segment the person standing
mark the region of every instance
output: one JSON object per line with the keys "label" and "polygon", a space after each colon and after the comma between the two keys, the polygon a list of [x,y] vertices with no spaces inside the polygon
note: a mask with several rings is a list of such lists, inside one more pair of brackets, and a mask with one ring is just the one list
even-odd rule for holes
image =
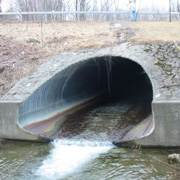
{"label": "person standing", "polygon": [[130,0],[130,4],[129,7],[131,11],[131,21],[136,21],[137,17],[136,16],[136,5],[134,1],[132,0]]}

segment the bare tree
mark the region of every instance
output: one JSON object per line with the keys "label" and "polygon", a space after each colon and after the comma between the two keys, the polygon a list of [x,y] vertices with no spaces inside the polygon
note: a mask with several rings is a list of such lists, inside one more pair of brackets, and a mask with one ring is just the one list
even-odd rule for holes
{"label": "bare tree", "polygon": [[[177,1],[173,1],[171,5],[171,10],[175,12],[180,12],[180,4],[179,0],[175,0]],[[176,20],[180,19],[179,15],[176,15],[175,18]],[[172,18],[173,18],[173,17],[172,16]]]}
{"label": "bare tree", "polygon": [[1,6],[2,0],[0,0],[0,12],[2,12]]}
{"label": "bare tree", "polygon": [[[32,12],[41,11],[46,11],[44,12],[51,11],[98,11],[117,11],[124,10],[124,6],[119,3],[123,3],[122,4],[126,2],[128,4],[129,0],[0,0],[0,5],[2,2],[2,8],[5,1],[10,7],[11,7],[9,11],[16,11],[27,12],[34,11]],[[38,15],[27,15],[22,17],[27,17],[27,20],[42,20],[42,17],[47,20],[101,20],[111,20],[115,18],[118,19],[129,19],[129,13],[128,15],[104,14],[93,14],[69,15],[57,15],[52,13],[52,15],[45,14],[45,15],[41,17]],[[161,8],[157,7],[153,4],[149,7],[147,7],[144,3],[144,7],[141,8],[141,12],[146,11],[152,11],[159,12]],[[180,12],[180,0],[172,0],[172,10]],[[158,15],[141,15],[142,19],[146,18],[149,19],[154,18],[152,19],[156,19],[160,16]],[[2,10],[0,7],[0,11]],[[144,2],[146,1],[141,1]]]}
{"label": "bare tree", "polygon": [[75,5],[75,9],[77,13],[78,10],[78,0],[76,0]]}
{"label": "bare tree", "polygon": [[[101,11],[111,11],[112,9],[111,8],[113,5],[111,0],[105,0],[101,2]],[[108,14],[106,14],[105,18],[108,22],[110,19],[110,15]]]}
{"label": "bare tree", "polygon": [[[86,1],[87,0],[79,0],[80,10],[81,11],[85,11]],[[83,21],[81,20],[85,20],[85,15],[83,14],[80,15],[80,20]]]}
{"label": "bare tree", "polygon": [[180,1],[178,0],[176,2],[176,6],[177,12],[180,12]]}

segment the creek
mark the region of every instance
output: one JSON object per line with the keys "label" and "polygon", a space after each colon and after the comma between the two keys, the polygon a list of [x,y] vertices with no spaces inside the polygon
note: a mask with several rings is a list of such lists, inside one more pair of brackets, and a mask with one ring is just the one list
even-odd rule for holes
{"label": "creek", "polygon": [[83,179],[92,180],[118,180],[131,179],[135,180],[144,179],[175,179],[179,177],[178,172],[174,168],[160,162],[160,161],[167,162],[167,156],[169,153],[180,152],[178,149],[174,150],[162,149],[146,149],[134,150],[130,148],[123,148],[114,146],[112,142],[118,138],[120,138],[147,115],[151,112],[148,106],[145,106],[144,101],[127,101],[125,102],[109,102],[103,105],[92,108],[87,111],[70,116],[67,120],[62,123],[60,129],[55,135],[55,140],[48,144],[27,142],[8,141],[4,141],[0,150],[0,179],[27,180],[79,180]]}

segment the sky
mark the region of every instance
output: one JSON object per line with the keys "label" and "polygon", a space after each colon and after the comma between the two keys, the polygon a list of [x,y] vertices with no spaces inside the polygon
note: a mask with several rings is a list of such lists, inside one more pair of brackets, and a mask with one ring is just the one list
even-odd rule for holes
{"label": "sky", "polygon": [[[156,10],[156,12],[158,8],[159,11],[168,11],[169,5],[169,0],[135,0],[137,1],[136,5],[138,10],[140,11],[144,9],[145,8],[146,8],[150,11],[152,10]],[[3,12],[7,11],[10,7],[10,2],[17,1],[15,0],[2,0],[2,10]],[[129,8],[129,0],[119,0],[119,7],[123,10],[128,10]],[[98,4],[100,4],[100,0],[97,0]],[[171,0],[173,3],[173,1],[176,2],[177,0]],[[179,2],[180,2],[180,0],[178,0]]]}
{"label": "sky", "polygon": [[10,7],[10,0],[2,0],[1,6],[2,10],[2,12],[3,12],[7,11]]}

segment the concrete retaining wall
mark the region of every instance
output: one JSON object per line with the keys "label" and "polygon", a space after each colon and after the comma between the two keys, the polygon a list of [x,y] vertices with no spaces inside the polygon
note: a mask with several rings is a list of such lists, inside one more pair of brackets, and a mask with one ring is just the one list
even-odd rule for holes
{"label": "concrete retaining wall", "polygon": [[180,138],[179,140],[180,134],[180,100],[175,100],[171,101],[165,100],[161,100],[159,101],[154,101],[152,105],[153,111],[154,130],[149,136],[145,137],[142,139],[136,140],[135,143],[138,144],[145,146],[160,147],[158,146],[167,147],[180,147]]}
{"label": "concrete retaining wall", "polygon": [[19,113],[18,115],[19,108],[21,104],[21,102],[15,101],[1,101],[0,106],[0,137],[8,139],[26,140],[38,141],[42,141],[42,139],[37,136],[35,136],[21,129],[18,123],[19,119]]}

